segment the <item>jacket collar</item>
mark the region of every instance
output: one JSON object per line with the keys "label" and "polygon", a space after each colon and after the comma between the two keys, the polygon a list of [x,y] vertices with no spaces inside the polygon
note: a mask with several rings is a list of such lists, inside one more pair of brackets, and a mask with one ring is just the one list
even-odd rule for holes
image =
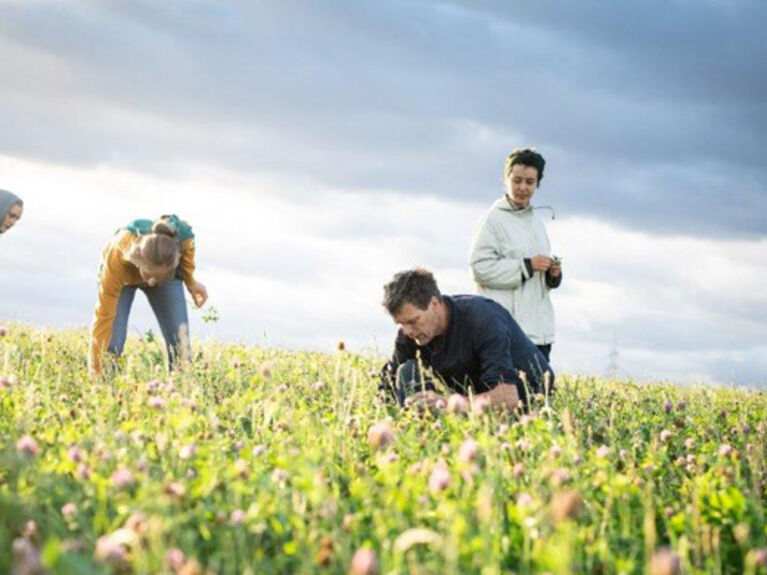
{"label": "jacket collar", "polygon": [[523,208],[518,208],[514,206],[508,196],[505,194],[495,202],[493,206],[494,208],[513,213],[518,214],[531,213],[533,212],[533,208],[532,204],[527,204],[529,205]]}

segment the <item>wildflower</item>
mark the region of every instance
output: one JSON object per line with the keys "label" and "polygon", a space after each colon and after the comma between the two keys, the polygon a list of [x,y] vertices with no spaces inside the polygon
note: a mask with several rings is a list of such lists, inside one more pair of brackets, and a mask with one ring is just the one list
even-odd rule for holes
{"label": "wildflower", "polygon": [[0,325],[0,337],[3,337],[7,335],[8,331],[8,330],[7,326],[4,325]]}
{"label": "wildflower", "polygon": [[451,478],[450,473],[444,461],[440,461],[435,465],[429,478],[428,485],[430,491],[435,494],[444,490],[448,487]]}
{"label": "wildflower", "polygon": [[364,549],[359,549],[354,553],[350,566],[349,575],[379,575],[379,567],[377,558],[375,552],[370,549],[362,548]]}
{"label": "wildflower", "polygon": [[194,456],[197,452],[197,446],[194,442],[190,444],[182,447],[179,452],[179,458],[183,460],[187,460]]}
{"label": "wildflower", "polygon": [[288,472],[284,470],[276,467],[272,474],[272,479],[274,482],[281,483],[286,481],[290,478]]}
{"label": "wildflower", "polygon": [[150,408],[157,409],[162,409],[165,405],[165,401],[162,397],[156,396],[150,396],[148,400],[148,404]]}
{"label": "wildflower", "polygon": [[689,450],[694,448],[695,444],[695,439],[692,437],[688,437],[687,439],[686,437],[684,444],[685,448]]}
{"label": "wildflower", "polygon": [[533,499],[531,495],[524,492],[519,494],[517,498],[517,503],[516,503],[518,507],[526,507],[533,503]]}
{"label": "wildflower", "polygon": [[346,348],[345,343],[343,340],[340,340],[337,344],[337,350],[340,351],[345,351]]}
{"label": "wildflower", "polygon": [[448,413],[457,414],[463,414],[469,412],[469,404],[466,398],[462,394],[453,393],[448,397],[447,404],[447,409]]}
{"label": "wildflower", "polygon": [[185,487],[179,482],[172,482],[165,485],[163,491],[168,495],[175,498],[180,499],[184,497],[185,493]]}
{"label": "wildflower", "polygon": [[570,474],[568,468],[561,467],[554,470],[551,475],[551,481],[554,486],[558,486],[562,485],[570,480]]}
{"label": "wildflower", "polygon": [[234,451],[238,452],[242,450],[244,446],[244,442],[240,440],[238,440],[234,445],[233,447]]}
{"label": "wildflower", "polygon": [[384,449],[394,442],[395,438],[394,434],[391,429],[388,421],[384,420],[372,425],[369,429],[367,438],[370,446],[376,449]]}
{"label": "wildflower", "polygon": [[160,388],[162,383],[156,380],[153,380],[148,383],[146,387],[147,391],[149,394],[153,394],[157,392]]}
{"label": "wildflower", "polygon": [[25,538],[18,538],[13,541],[12,548],[11,573],[29,575],[42,575],[44,572],[39,552],[32,543],[32,542]]}
{"label": "wildflower", "polygon": [[596,457],[601,459],[605,459],[609,456],[610,452],[610,450],[609,446],[603,444],[597,449],[596,453]]}
{"label": "wildflower", "polygon": [[23,436],[17,443],[17,451],[21,454],[25,456],[34,457],[38,454],[39,450],[38,444],[35,439],[30,436]]}
{"label": "wildflower", "polygon": [[285,384],[281,384],[276,387],[276,391],[277,391],[280,393],[284,393],[288,391],[288,386]]}
{"label": "wildflower", "polygon": [[0,376],[0,389],[7,389],[10,387],[11,383],[10,379],[6,376],[2,375],[4,376]]}
{"label": "wildflower", "polygon": [[132,473],[128,468],[124,467],[118,467],[113,473],[111,477],[111,481],[113,485],[119,488],[130,487],[135,481]]}
{"label": "wildflower", "polygon": [[76,505],[72,502],[69,502],[63,505],[61,509],[61,513],[65,520],[70,521],[77,515],[78,510]]}
{"label": "wildflower", "polygon": [[258,445],[254,446],[251,451],[251,454],[256,457],[260,456],[266,452],[266,447],[263,445]]}
{"label": "wildflower", "polygon": [[651,559],[650,568],[650,575],[677,575],[681,573],[681,566],[679,558],[674,552],[667,548],[662,548],[654,553]]}
{"label": "wildflower", "polygon": [[516,447],[520,450],[524,452],[525,452],[529,451],[532,447],[532,443],[529,441],[525,439],[521,439],[516,442]]}
{"label": "wildflower", "polygon": [[321,381],[317,381],[312,385],[312,389],[317,392],[322,391],[325,387],[325,383]]}
{"label": "wildflower", "polygon": [[442,430],[443,426],[441,420],[435,420],[432,425],[432,429],[436,431],[438,431]]}
{"label": "wildflower", "polygon": [[235,470],[238,476],[243,479],[247,478],[249,474],[249,468],[248,463],[244,460],[238,457],[234,463]]}
{"label": "wildflower", "polygon": [[149,463],[146,457],[142,457],[136,462],[136,467],[139,472],[143,473],[147,471],[149,467]]}
{"label": "wildflower", "polygon": [[648,463],[643,468],[646,473],[650,474],[654,472],[656,468],[656,466],[652,463]]}
{"label": "wildflower", "polygon": [[747,560],[756,567],[763,567],[767,566],[767,548],[762,548],[758,549],[752,550],[748,553]]}
{"label": "wildflower", "polygon": [[94,554],[94,558],[99,561],[111,564],[119,565],[123,565],[127,563],[127,557],[129,550],[137,544],[138,540],[137,536],[131,529],[125,528],[120,528],[110,534],[104,535],[97,540]]}
{"label": "wildflower", "polygon": [[520,478],[524,473],[524,466],[520,463],[516,463],[518,464],[515,464],[512,470],[512,476],[515,478]]}
{"label": "wildflower", "polygon": [[673,409],[673,405],[671,401],[669,400],[667,400],[664,405],[664,409],[667,414],[671,413],[671,412]]}
{"label": "wildflower", "polygon": [[170,567],[172,571],[177,572],[183,567],[186,561],[186,558],[182,550],[177,548],[173,547],[166,552],[165,559],[166,564]]}
{"label": "wildflower", "polygon": [[475,440],[471,439],[467,439],[461,446],[459,449],[458,458],[459,462],[466,463],[476,461],[479,451],[479,445]]}
{"label": "wildflower", "polygon": [[677,403],[677,410],[682,411],[686,408],[686,404],[685,400],[679,400]]}
{"label": "wildflower", "polygon": [[351,529],[353,525],[354,521],[354,515],[352,514],[345,514],[342,521],[342,529],[348,533]]}
{"label": "wildflower", "polygon": [[551,458],[556,458],[560,455],[562,451],[559,445],[553,444],[549,451],[549,454]]}
{"label": "wildflower", "polygon": [[724,457],[728,457],[733,453],[733,449],[730,445],[726,444],[722,444],[719,449],[719,454]]}
{"label": "wildflower", "polygon": [[233,525],[240,525],[244,522],[245,516],[245,512],[240,509],[235,509],[230,516],[230,523]]}
{"label": "wildflower", "polygon": [[84,463],[80,463],[77,468],[75,473],[76,477],[82,480],[88,480],[91,475],[90,467]]}
{"label": "wildflower", "polygon": [[673,432],[667,429],[663,429],[660,434],[660,438],[661,442],[665,443],[669,441],[673,435]]}

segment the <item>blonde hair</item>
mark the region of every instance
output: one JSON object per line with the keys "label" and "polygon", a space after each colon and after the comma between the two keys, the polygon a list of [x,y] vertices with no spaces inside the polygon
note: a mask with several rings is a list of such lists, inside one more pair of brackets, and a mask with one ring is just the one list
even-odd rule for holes
{"label": "blonde hair", "polygon": [[178,266],[180,258],[180,244],[177,238],[178,233],[175,227],[165,220],[160,220],[154,223],[151,233],[137,237],[126,257],[139,268],[159,270],[173,269]]}

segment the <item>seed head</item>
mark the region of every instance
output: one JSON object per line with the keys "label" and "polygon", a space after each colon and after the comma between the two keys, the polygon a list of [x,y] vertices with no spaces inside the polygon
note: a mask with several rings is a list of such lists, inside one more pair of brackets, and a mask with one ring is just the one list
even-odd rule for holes
{"label": "seed head", "polygon": [[471,439],[466,439],[459,449],[458,460],[463,463],[467,463],[471,462],[476,461],[479,453],[479,444],[475,440]]}
{"label": "seed head", "polygon": [[375,449],[385,449],[395,441],[395,436],[388,421],[384,420],[376,423],[369,428],[367,437],[369,445]]}
{"label": "seed head", "polygon": [[435,466],[429,478],[428,486],[430,491],[435,494],[445,490],[449,485],[451,477],[449,470],[444,462],[438,462]]}
{"label": "seed head", "polygon": [[148,407],[159,410],[163,408],[166,404],[165,400],[161,397],[157,396],[151,396],[148,400]]}
{"label": "seed head", "polygon": [[128,468],[124,467],[118,467],[113,473],[111,477],[111,481],[113,485],[119,488],[130,487],[135,481],[132,473]]}
{"label": "seed head", "polygon": [[654,553],[651,560],[650,569],[650,575],[679,575],[681,572],[681,566],[679,558],[674,552],[667,548],[662,548]]}
{"label": "seed head", "polygon": [[573,490],[567,490],[558,493],[553,497],[550,506],[550,513],[553,520],[557,523],[571,519],[576,519],[581,513],[583,509],[583,499],[577,491]]}
{"label": "seed head", "polygon": [[39,450],[38,444],[36,440],[30,436],[22,436],[17,443],[17,451],[24,456],[30,457],[34,457],[38,454]]}
{"label": "seed head", "polygon": [[375,552],[372,550],[363,548],[357,550],[354,554],[350,566],[349,575],[379,575],[379,564]]}
{"label": "seed head", "polygon": [[67,502],[61,509],[61,513],[65,520],[70,521],[77,515],[78,510],[76,505],[72,502]]}

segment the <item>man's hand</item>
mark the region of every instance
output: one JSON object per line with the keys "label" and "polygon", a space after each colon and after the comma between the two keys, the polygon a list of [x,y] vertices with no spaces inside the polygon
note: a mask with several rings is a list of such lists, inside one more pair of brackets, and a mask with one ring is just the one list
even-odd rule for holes
{"label": "man's hand", "polygon": [[531,258],[531,265],[534,271],[538,271],[545,272],[550,268],[552,264],[552,260],[548,256],[542,255],[538,255]]}
{"label": "man's hand", "polygon": [[446,406],[446,399],[441,395],[433,391],[428,390],[426,391],[420,391],[409,397],[405,401],[405,407],[414,407],[421,410],[443,410]]}
{"label": "man's hand", "polygon": [[191,295],[192,295],[195,305],[199,308],[203,306],[208,299],[208,295],[206,287],[197,280],[189,289]]}
{"label": "man's hand", "polygon": [[477,395],[476,398],[485,397],[490,399],[492,406],[502,407],[510,411],[516,408],[520,400],[517,388],[514,384],[500,383],[494,388],[487,392]]}

